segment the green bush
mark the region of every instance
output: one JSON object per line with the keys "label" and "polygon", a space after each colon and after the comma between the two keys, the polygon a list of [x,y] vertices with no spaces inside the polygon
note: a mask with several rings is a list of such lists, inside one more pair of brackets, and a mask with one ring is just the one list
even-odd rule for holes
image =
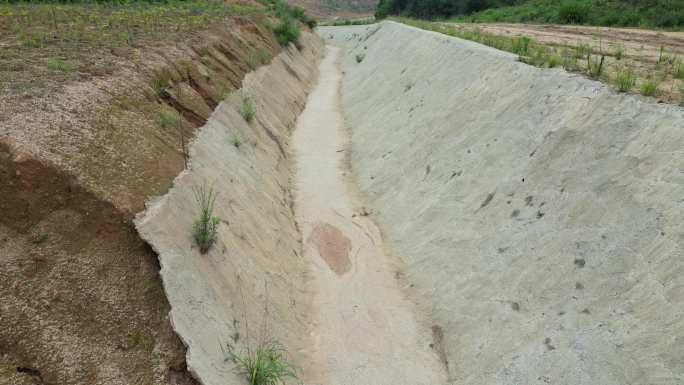
{"label": "green bush", "polygon": [[274,32],[276,36],[277,41],[281,46],[285,46],[289,44],[289,43],[293,43],[296,47],[301,48],[300,39],[300,29],[291,17],[285,17],[281,19],[279,24],[275,27]]}
{"label": "green bush", "polygon": [[558,11],[558,21],[563,24],[584,24],[589,18],[589,14],[590,8],[586,2],[573,1],[571,2],[563,2]]}

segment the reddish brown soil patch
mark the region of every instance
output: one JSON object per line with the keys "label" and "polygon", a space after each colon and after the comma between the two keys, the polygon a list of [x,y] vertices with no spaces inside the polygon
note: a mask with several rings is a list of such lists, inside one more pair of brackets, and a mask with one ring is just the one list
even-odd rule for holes
{"label": "reddish brown soil patch", "polygon": [[351,267],[351,261],[349,257],[349,253],[351,249],[351,240],[343,234],[338,228],[326,223],[318,223],[314,228],[308,241],[315,243],[321,257],[336,274],[341,275],[349,271]]}

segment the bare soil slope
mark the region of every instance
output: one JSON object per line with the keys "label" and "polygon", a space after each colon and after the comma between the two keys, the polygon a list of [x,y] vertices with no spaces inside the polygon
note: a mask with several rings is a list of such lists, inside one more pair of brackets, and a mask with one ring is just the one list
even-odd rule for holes
{"label": "bare soil slope", "polygon": [[[19,67],[16,58],[26,54],[26,47],[4,34],[2,63],[0,89],[0,256],[0,383],[19,384],[41,383],[48,384],[160,384],[193,382],[185,370],[185,349],[171,328],[167,316],[169,306],[162,289],[156,254],[140,239],[130,221],[149,196],[164,193],[184,166],[183,143],[189,142],[227,92],[239,88],[247,71],[272,57],[280,49],[263,16],[229,18],[224,24],[175,42],[143,42],[97,53],[97,63],[82,62],[81,52],[63,51],[77,67],[72,71],[45,70],[46,62],[61,50],[56,43],[31,50]],[[103,73],[95,70],[104,63],[111,63]]]}

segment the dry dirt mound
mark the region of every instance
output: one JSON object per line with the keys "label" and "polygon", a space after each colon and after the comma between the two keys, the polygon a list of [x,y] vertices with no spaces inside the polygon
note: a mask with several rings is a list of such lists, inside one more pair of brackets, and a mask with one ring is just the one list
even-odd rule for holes
{"label": "dry dirt mound", "polygon": [[558,384],[680,384],[684,379],[684,304],[684,270],[681,219],[684,214],[681,148],[684,144],[684,109],[633,96],[618,95],[599,83],[558,70],[542,70],[518,62],[515,56],[470,42],[387,22],[372,26],[319,29],[323,38],[346,47],[342,96],[347,121],[352,132],[351,161],[359,185],[379,221],[388,242],[406,262],[411,296],[433,316],[436,344],[441,347],[452,383],[469,384],[551,383]]}

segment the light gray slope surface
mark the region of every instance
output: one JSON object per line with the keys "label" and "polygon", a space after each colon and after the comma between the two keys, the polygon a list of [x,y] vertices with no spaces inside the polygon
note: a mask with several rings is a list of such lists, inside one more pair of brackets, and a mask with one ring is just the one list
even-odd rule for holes
{"label": "light gray slope surface", "polygon": [[304,255],[311,263],[316,285],[314,338],[317,342],[314,355],[320,363],[304,380],[308,384],[345,385],[352,384],[396,385],[443,384],[446,379],[446,372],[437,355],[429,348],[430,328],[415,312],[416,308],[403,294],[395,273],[398,265],[392,255],[386,254],[378,229],[369,218],[357,214],[361,211],[356,198],[356,188],[350,184],[344,151],[348,143],[348,134],[344,128],[339,98],[341,75],[337,61],[339,49],[331,47],[321,65],[319,83],[309,96],[307,106],[299,118],[292,140],[292,147],[296,155],[295,198],[295,210],[304,241]]}
{"label": "light gray slope surface", "polygon": [[[469,42],[384,21],[380,26],[319,28],[322,37],[348,48],[344,60],[343,105],[352,136],[352,165],[359,184],[390,245],[406,262],[412,297],[433,315],[436,346],[444,350],[451,381],[461,384],[638,384],[671,385],[684,383],[684,261],[682,256],[684,205],[684,115],[680,107],[655,104],[651,99],[615,94],[602,84],[559,70],[543,70],[517,62],[515,56]],[[361,64],[355,59],[358,54],[366,54]]]}
{"label": "light gray slope surface", "polygon": [[[229,343],[240,354],[260,341],[273,339],[283,343],[297,364],[310,362],[304,351],[314,345],[309,336],[312,297],[308,263],[302,258],[299,232],[294,221],[289,185],[292,170],[287,145],[298,114],[303,109],[307,94],[317,78],[318,61],[324,49],[319,38],[305,32],[302,37],[304,48],[300,51],[292,45],[274,59],[271,64],[247,75],[241,90],[220,104],[191,147],[190,168],[177,177],[169,193],[149,205],[147,211],[139,216],[136,225],[141,235],[159,254],[164,287],[172,309],[170,315],[174,329],[188,347],[187,358],[188,370],[205,385],[241,384],[245,382],[227,355]],[[204,184],[213,187],[218,195],[214,215],[220,219],[217,242],[206,255],[200,254],[191,236],[192,223],[200,214],[192,190]],[[250,97],[256,106],[255,120],[249,125],[239,113],[243,97]]]}

